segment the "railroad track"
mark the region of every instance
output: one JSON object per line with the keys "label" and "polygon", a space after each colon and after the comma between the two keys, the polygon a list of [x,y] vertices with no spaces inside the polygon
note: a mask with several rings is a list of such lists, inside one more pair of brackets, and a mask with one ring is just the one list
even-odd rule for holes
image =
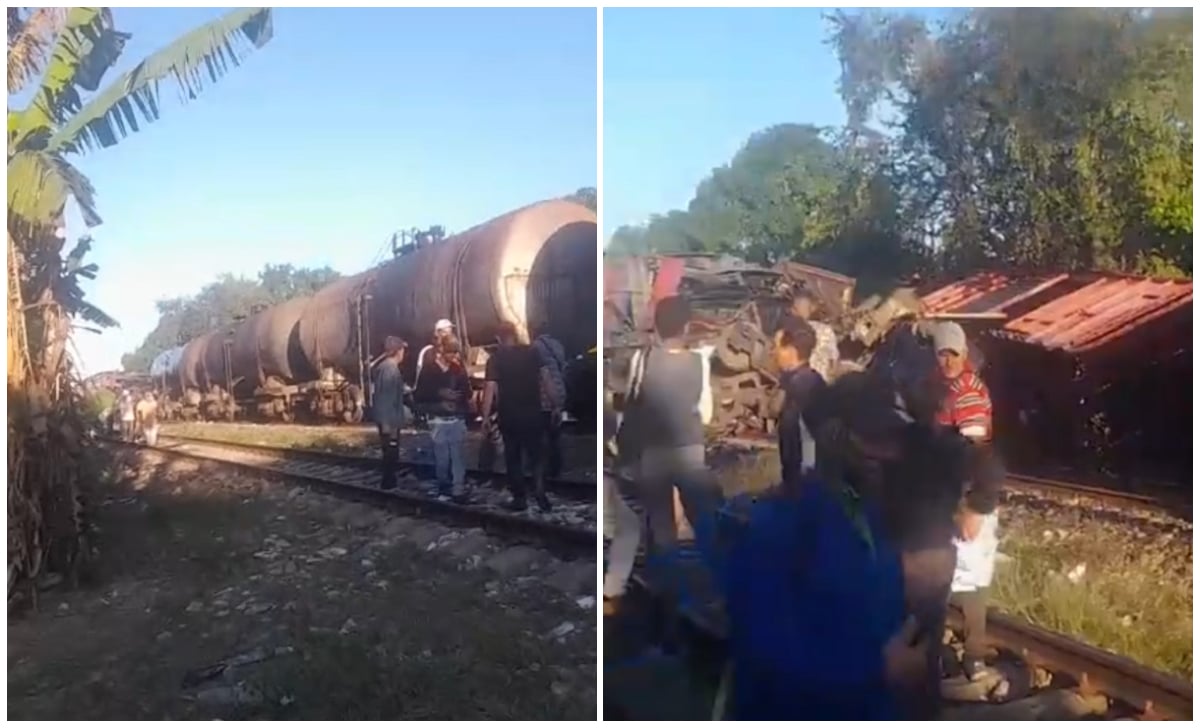
{"label": "railroad track", "polygon": [[[1028,497],[1049,498],[1059,500],[1069,499],[1084,504],[1091,504],[1120,510],[1151,512],[1191,523],[1192,519],[1191,492],[1160,486],[1147,488],[1147,492],[1135,492],[1102,487],[1088,483],[1046,478],[1009,471],[1006,475],[1004,495],[1017,494]],[[754,450],[777,450],[777,446],[772,440],[754,438],[729,438],[719,443]]]}
{"label": "railroad track", "polygon": [[[466,504],[440,499],[430,491],[427,475],[432,473],[432,464],[413,462],[399,463],[398,488],[388,491],[379,490],[379,459],[351,455],[191,438],[161,437],[156,447],[107,439],[110,444],[223,464],[254,475],[278,477],[301,482],[335,495],[398,511],[433,517],[460,525],[480,527],[509,539],[535,541],[555,550],[573,556],[594,556],[596,545],[595,486],[578,481],[554,480],[553,510],[545,515],[532,508],[524,513],[509,512],[501,505],[508,497],[497,489],[476,484],[471,493],[472,501]],[[469,470],[474,480],[492,475]]]}
{"label": "railroad track", "polygon": [[[1088,710],[1093,718],[1098,713],[1148,719],[1190,720],[1192,716],[1192,682],[1144,666],[1126,658],[1036,626],[991,608],[988,619],[988,640],[999,652],[1017,656],[1030,675],[1040,669],[1053,676],[1056,688],[1070,683],[1069,689],[1056,691],[1073,699],[1076,705],[1063,709],[1081,716]],[[726,625],[723,607],[714,592],[698,553],[682,545],[679,562],[686,574],[683,582],[695,597],[698,591],[700,596],[677,608],[677,613],[694,636],[711,646],[721,647],[725,641]],[[662,596],[640,571],[641,557],[639,552],[639,566],[632,579],[634,586],[653,600],[661,602]],[[961,628],[962,614],[951,605],[947,626]],[[1019,711],[1005,718],[1023,719],[1021,710],[1035,711],[1019,704],[1019,700],[1009,704]],[[627,486],[629,480],[605,470],[604,477],[613,477]],[[1100,712],[1096,708],[1096,698],[1104,698]],[[993,709],[994,705],[987,705],[982,710]],[[1028,702],[1039,700],[1035,694]]]}

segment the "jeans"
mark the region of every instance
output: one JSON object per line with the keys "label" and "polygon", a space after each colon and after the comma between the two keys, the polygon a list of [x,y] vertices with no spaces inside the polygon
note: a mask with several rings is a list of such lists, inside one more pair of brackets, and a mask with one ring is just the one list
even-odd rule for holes
{"label": "jeans", "polygon": [[548,477],[555,478],[561,476],[562,466],[561,437],[562,424],[561,415],[553,416],[547,413],[546,445],[547,473]]}
{"label": "jeans", "polygon": [[986,632],[987,608],[987,600],[988,588],[984,586],[973,591],[953,593],[950,602],[962,610],[964,619],[964,660],[984,660],[987,655]]}
{"label": "jeans", "polygon": [[435,463],[435,470],[439,491],[447,495],[460,495],[463,489],[466,471],[464,453],[464,446],[466,434],[466,422],[459,418],[450,418],[430,417]]}

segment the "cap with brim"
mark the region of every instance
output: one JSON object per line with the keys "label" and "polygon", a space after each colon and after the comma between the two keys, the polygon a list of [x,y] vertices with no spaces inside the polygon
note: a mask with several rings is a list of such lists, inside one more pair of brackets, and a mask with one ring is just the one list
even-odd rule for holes
{"label": "cap with brim", "polygon": [[967,354],[967,344],[965,332],[960,325],[952,321],[944,321],[939,323],[933,334],[933,340],[936,351],[951,351],[961,356]]}
{"label": "cap with brim", "polygon": [[435,332],[447,329],[453,329],[454,327],[453,323],[447,319],[441,319],[436,322],[435,327]]}

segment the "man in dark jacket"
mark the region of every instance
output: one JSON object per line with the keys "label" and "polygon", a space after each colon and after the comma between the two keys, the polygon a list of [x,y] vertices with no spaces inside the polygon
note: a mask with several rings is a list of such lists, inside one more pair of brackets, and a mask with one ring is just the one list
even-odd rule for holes
{"label": "man in dark jacket", "polygon": [[776,338],[775,359],[780,371],[780,387],[785,396],[777,425],[779,452],[784,483],[800,482],[801,476],[816,466],[815,438],[812,424],[805,418],[809,407],[826,387],[824,379],[809,364],[809,358],[816,346],[816,334],[808,322],[798,318],[790,318],[785,320]]}
{"label": "man in dark jacket", "polygon": [[399,437],[401,428],[405,426],[408,420],[404,402],[407,391],[400,369],[407,346],[406,342],[398,337],[388,336],[385,340],[385,350],[383,358],[377,363],[374,374],[373,413],[380,439],[382,452],[380,489],[389,490],[396,488],[396,471],[399,458]]}
{"label": "man in dark jacket", "polygon": [[534,497],[539,509],[545,512],[552,508],[545,492],[544,440],[547,424],[541,405],[541,361],[538,353],[531,345],[521,343],[517,328],[508,322],[501,326],[498,338],[500,346],[486,362],[486,381],[483,399],[483,415],[486,419],[495,411],[505,455],[506,473],[513,498],[508,507],[512,510],[525,510],[528,506],[525,479],[525,465],[527,460],[533,475]]}
{"label": "man in dark jacket", "polygon": [[428,416],[434,450],[436,476],[440,498],[464,499],[465,471],[464,447],[466,435],[466,419],[470,411],[470,389],[469,378],[462,363],[460,345],[455,337],[449,336],[441,340],[437,346],[433,360],[428,366],[422,367],[414,395],[415,404]]}

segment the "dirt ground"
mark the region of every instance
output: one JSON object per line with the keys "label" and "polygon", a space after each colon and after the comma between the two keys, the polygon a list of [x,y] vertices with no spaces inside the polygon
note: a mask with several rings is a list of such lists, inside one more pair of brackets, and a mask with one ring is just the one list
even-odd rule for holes
{"label": "dirt ground", "polygon": [[537,548],[498,541],[478,530],[455,529],[395,515],[283,483],[232,476],[218,465],[142,453],[127,456],[101,493],[96,511],[99,551],[86,586],[50,586],[40,593],[38,608],[8,618],[8,717],[14,719],[595,719],[596,569],[593,561],[564,562]]}

